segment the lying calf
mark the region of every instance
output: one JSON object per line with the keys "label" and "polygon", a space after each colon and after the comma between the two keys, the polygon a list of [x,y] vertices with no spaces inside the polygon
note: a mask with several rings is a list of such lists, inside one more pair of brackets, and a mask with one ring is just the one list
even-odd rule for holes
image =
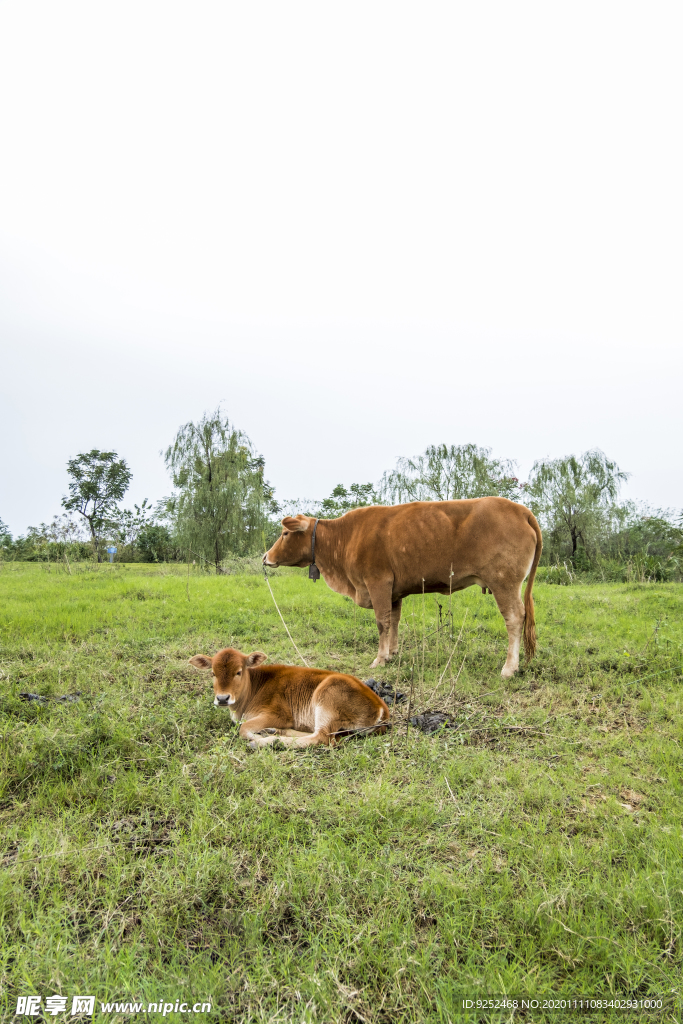
{"label": "lying calf", "polygon": [[[259,651],[246,656],[234,648],[226,648],[213,656],[195,655],[189,662],[199,669],[211,669],[213,673],[214,703],[216,707],[228,707],[234,721],[241,723],[240,734],[254,748],[278,742],[297,747],[322,744],[334,745],[337,733],[380,728],[383,733],[391,714],[384,701],[362,682],[353,676],[325,670],[282,665],[263,666],[267,656]],[[275,734],[266,737],[256,735],[266,729]]]}

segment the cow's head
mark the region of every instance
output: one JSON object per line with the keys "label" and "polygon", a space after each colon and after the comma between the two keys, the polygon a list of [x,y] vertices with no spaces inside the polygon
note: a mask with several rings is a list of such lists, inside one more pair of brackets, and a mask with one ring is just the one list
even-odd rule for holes
{"label": "cow's head", "polygon": [[249,670],[263,663],[266,659],[266,655],[260,651],[245,655],[235,649],[228,648],[220,651],[211,658],[200,654],[189,659],[190,664],[200,669],[211,670],[213,674],[214,705],[218,707],[227,707],[238,702],[240,698],[249,688]]}
{"label": "cow's head", "polygon": [[285,517],[282,521],[282,534],[268,552],[263,557],[264,564],[275,567],[279,565],[305,567],[312,563],[312,529],[316,518],[300,514],[294,517]]}

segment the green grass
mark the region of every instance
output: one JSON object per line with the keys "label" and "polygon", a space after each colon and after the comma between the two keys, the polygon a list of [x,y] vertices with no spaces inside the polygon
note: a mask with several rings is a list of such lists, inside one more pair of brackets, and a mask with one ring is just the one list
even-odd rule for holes
{"label": "green grass", "polygon": [[[207,577],[143,565],[67,574],[54,568],[15,564],[0,569],[0,1020],[11,1020],[19,995],[87,994],[104,1001],[212,1001],[212,1019],[245,1022],[436,1022],[511,1019],[510,1013],[460,1013],[458,1000],[491,994],[542,998],[675,995],[661,1012],[599,1012],[590,1020],[680,1020],[683,900],[681,728],[683,584],[536,586],[539,655],[511,681],[500,680],[507,638],[492,598],[472,589],[442,602],[440,633],[434,596],[405,601],[401,663],[371,673],[412,692],[413,709],[446,709],[459,727],[428,737],[407,726],[405,713],[396,713],[393,736],[349,740],[335,749],[247,751],[225,713],[213,708],[209,680],[186,664],[189,657],[228,645],[266,651],[271,661],[297,661],[261,576]],[[378,639],[372,615],[293,570],[277,573],[271,583],[294,639],[310,663],[369,675]],[[513,1018],[529,1021],[574,1019],[540,1010]],[[49,696],[43,705],[19,699],[21,691]],[[124,1021],[127,1015],[96,1011],[96,1020]],[[57,696],[78,693],[77,702],[58,702]]]}

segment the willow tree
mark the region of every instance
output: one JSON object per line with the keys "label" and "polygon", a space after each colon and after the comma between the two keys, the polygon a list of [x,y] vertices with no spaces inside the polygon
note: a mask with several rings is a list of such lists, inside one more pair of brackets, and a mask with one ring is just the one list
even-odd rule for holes
{"label": "willow tree", "polygon": [[613,514],[621,485],[630,475],[623,471],[599,449],[592,449],[579,456],[574,455],[552,460],[541,460],[534,463],[525,492],[525,499],[556,543],[570,542],[572,555],[575,559],[579,542],[587,550],[604,528],[607,521]]}
{"label": "willow tree", "polygon": [[177,541],[188,557],[201,557],[214,564],[217,574],[224,558],[229,554],[242,555],[261,549],[263,531],[273,504],[272,488],[264,479],[264,459],[255,453],[247,435],[232,426],[218,409],[212,414],[207,414],[197,423],[187,423],[178,430],[175,440],[164,454],[166,466],[170,470],[177,493],[167,504],[167,510],[174,521]]}
{"label": "willow tree", "polygon": [[451,446],[441,444],[429,446],[422,455],[412,458],[399,458],[396,470],[384,474],[378,488],[381,498],[390,503],[399,503],[422,500],[450,500],[472,498],[493,495],[512,497],[516,495],[518,482],[514,475],[514,463],[509,460],[491,458],[491,449],[470,444]]}

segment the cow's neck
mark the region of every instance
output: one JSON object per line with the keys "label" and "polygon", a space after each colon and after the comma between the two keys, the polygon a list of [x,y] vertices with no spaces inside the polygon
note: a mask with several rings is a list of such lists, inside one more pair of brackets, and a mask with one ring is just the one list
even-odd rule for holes
{"label": "cow's neck", "polygon": [[338,592],[352,596],[355,591],[351,584],[344,566],[345,560],[345,525],[340,518],[339,520],[319,520],[316,533],[315,554],[315,561],[323,576],[330,587]]}
{"label": "cow's neck", "polygon": [[231,708],[235,720],[239,721],[248,707],[255,692],[258,688],[258,681],[253,678],[257,674],[255,670],[249,670],[249,682],[244,688],[239,698]]}

